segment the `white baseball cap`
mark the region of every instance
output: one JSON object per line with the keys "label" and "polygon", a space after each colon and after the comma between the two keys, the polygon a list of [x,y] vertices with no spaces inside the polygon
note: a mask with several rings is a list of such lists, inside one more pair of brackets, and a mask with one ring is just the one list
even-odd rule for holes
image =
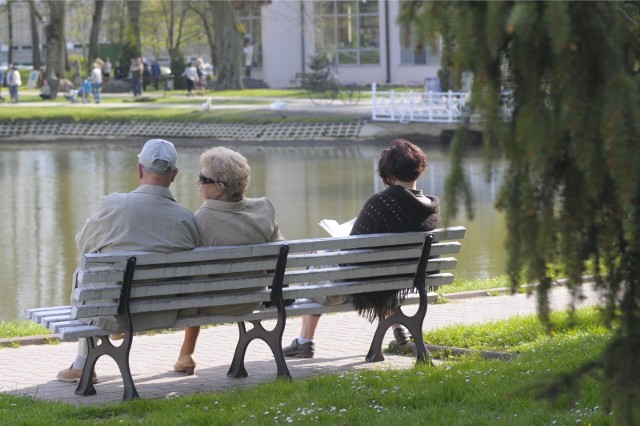
{"label": "white baseball cap", "polygon": [[[138,157],[138,163],[153,172],[158,172],[162,173],[167,171],[169,166],[171,170],[175,170],[177,165],[177,153],[173,144],[168,141],[160,139],[151,139],[145,143]],[[161,164],[156,164],[156,160],[162,160],[166,162],[168,166]]]}

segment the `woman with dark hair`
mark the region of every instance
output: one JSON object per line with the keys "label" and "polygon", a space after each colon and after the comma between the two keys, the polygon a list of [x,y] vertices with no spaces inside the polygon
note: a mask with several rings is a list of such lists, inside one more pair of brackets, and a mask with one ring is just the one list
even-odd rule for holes
{"label": "woman with dark hair", "polygon": [[[419,147],[403,139],[395,139],[388,149],[383,150],[378,165],[378,172],[386,187],[383,191],[373,195],[365,203],[352,228],[351,235],[357,235],[377,233],[396,233],[434,230],[439,224],[439,201],[437,197],[423,194],[417,187],[417,180],[425,170],[427,165],[425,154]],[[383,318],[396,306],[400,304],[405,295],[402,291],[381,291],[370,293],[353,295],[353,303],[359,313],[372,321],[378,318]],[[313,339],[320,318],[319,314],[303,316],[300,336],[292,341],[291,345],[282,349],[285,356],[313,358],[315,350]],[[398,325],[393,325],[394,335],[397,344],[404,345],[410,341],[404,328]]]}

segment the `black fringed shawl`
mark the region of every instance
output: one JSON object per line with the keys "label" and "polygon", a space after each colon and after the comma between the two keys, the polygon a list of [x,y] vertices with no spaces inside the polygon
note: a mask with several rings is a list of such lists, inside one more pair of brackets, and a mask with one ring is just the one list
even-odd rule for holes
{"label": "black fringed shawl", "polygon": [[[352,228],[351,235],[357,235],[379,233],[397,233],[433,230],[439,226],[439,201],[437,197],[424,195],[421,191],[412,191],[398,185],[394,185],[370,197],[363,207]],[[406,296],[408,290],[395,291],[395,290],[358,294],[353,295],[353,303],[359,314],[367,318],[372,322],[378,318],[385,318],[389,309],[399,305]]]}

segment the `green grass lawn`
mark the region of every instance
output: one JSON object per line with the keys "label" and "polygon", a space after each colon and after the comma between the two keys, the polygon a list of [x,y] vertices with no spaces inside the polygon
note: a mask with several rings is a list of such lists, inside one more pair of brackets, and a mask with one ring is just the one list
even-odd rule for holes
{"label": "green grass lawn", "polygon": [[292,382],[277,380],[248,389],[198,394],[161,400],[140,400],[94,407],[75,407],[60,403],[40,401],[29,397],[0,394],[0,424],[112,424],[179,425],[208,424],[235,425],[245,424],[418,425],[607,425],[613,422],[598,400],[599,385],[592,378],[583,382],[579,391],[559,398],[553,402],[538,399],[534,384],[544,382],[549,375],[568,371],[598,356],[612,334],[601,325],[598,312],[592,308],[579,310],[575,327],[571,328],[566,314],[554,314],[553,319],[557,325],[553,334],[549,336],[534,316],[506,320],[484,325],[446,328],[426,335],[428,343],[492,350],[503,350],[521,354],[512,361],[487,360],[475,355],[449,359],[438,367],[418,366],[408,370],[369,371],[322,375]]}
{"label": "green grass lawn", "polygon": [[[137,102],[130,93],[103,95],[100,105],[79,103],[73,104],[67,102],[63,96],[59,96],[55,101],[42,101],[34,90],[21,95],[20,107],[2,109],[3,120],[14,121],[30,121],[34,120],[70,122],[107,122],[111,121],[122,122],[209,122],[262,124],[286,122],[307,123],[325,123],[344,122],[353,119],[340,114],[333,115],[326,112],[322,114],[300,111],[287,111],[284,119],[276,112],[270,110],[268,105],[275,100],[283,101],[308,98],[306,91],[298,89],[257,89],[238,91],[207,91],[203,97],[186,97],[182,91],[149,91],[142,98],[147,102]],[[212,98],[212,103],[217,106],[222,105],[226,108],[203,111],[201,106],[206,98]],[[246,106],[264,106],[264,108],[246,110]],[[371,95],[363,92],[363,98]]]}

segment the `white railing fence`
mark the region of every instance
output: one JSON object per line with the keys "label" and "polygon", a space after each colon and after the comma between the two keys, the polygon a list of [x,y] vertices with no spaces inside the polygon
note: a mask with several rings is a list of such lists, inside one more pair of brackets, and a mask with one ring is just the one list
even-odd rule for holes
{"label": "white railing fence", "polygon": [[[397,121],[401,123],[418,122],[441,123],[457,123],[466,118],[473,122],[481,121],[481,116],[475,112],[470,118],[470,92],[434,92],[430,91],[424,92],[414,92],[378,91],[376,83],[372,83],[372,121]],[[511,120],[514,109],[512,91],[506,90],[501,93],[500,104],[500,112],[504,120]]]}
{"label": "white railing fence", "polygon": [[377,90],[376,83],[372,83],[372,121],[397,121],[402,123],[417,122],[448,123],[456,123],[460,121],[464,113],[465,106],[469,100],[470,92],[416,92],[412,91],[406,92],[397,92],[393,90],[384,92]]}

